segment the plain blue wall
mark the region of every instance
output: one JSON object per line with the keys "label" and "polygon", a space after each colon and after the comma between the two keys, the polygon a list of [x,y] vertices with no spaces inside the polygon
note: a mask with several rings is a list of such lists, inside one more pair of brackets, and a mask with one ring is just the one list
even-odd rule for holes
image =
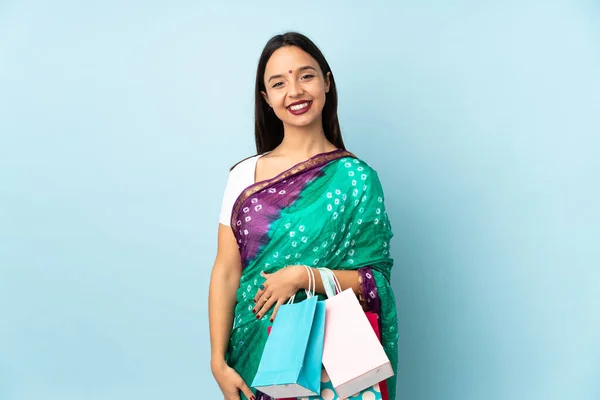
{"label": "plain blue wall", "polygon": [[478,1],[410,1],[351,6],[346,2],[234,2],[152,1],[0,1],[0,400],[46,400],[217,399],[220,393],[210,374],[206,297],[215,248],[218,212],[229,165],[253,153],[253,91],[255,68],[262,47],[273,34],[295,29],[308,35],[322,48],[336,76],[340,98],[339,115],[348,147],[380,171],[395,234],[393,248],[396,264],[393,280],[400,314],[399,399],[424,400],[584,400],[600,399],[600,4],[592,1],[522,1],[488,4]]}

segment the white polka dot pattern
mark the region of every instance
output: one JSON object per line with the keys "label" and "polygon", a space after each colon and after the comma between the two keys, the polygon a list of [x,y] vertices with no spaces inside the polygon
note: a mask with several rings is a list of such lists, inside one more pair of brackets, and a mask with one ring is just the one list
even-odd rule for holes
{"label": "white polka dot pattern", "polygon": [[376,398],[375,394],[372,392],[366,391],[368,392],[364,392],[361,397],[362,400],[375,400]]}
{"label": "white polka dot pattern", "polygon": [[[342,400],[337,394],[328,376],[327,372],[323,368],[321,376],[321,389],[320,396],[304,397],[298,399],[302,400]],[[348,397],[348,400],[381,400],[382,397],[379,384],[377,384],[360,392],[352,396]]]}
{"label": "white polka dot pattern", "polygon": [[325,400],[333,400],[337,398],[337,396],[335,392],[333,390],[329,389],[323,389],[321,393],[321,397]]}

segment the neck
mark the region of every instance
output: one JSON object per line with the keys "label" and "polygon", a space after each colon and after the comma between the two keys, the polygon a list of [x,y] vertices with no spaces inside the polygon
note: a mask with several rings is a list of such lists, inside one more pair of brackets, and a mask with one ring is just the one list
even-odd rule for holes
{"label": "neck", "polygon": [[284,137],[281,144],[278,146],[278,150],[293,158],[302,159],[309,158],[317,154],[323,153],[335,150],[335,146],[329,142],[325,135],[321,121],[317,120],[313,126],[300,127],[288,126],[284,125]]}

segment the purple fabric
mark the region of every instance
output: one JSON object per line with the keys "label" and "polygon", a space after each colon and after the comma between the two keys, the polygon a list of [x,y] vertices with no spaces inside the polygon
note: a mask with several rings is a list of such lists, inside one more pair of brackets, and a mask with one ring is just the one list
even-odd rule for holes
{"label": "purple fabric", "polygon": [[373,275],[372,271],[370,267],[359,268],[358,272],[360,277],[361,286],[360,290],[363,302],[363,307],[366,312],[373,312],[380,315],[380,300],[378,295],[377,288]]}
{"label": "purple fabric", "polygon": [[273,399],[269,396],[259,391],[257,391],[256,394],[256,400],[276,400],[274,399]]}
{"label": "purple fabric", "polygon": [[241,253],[243,268],[256,256],[261,246],[269,241],[268,233],[272,223],[278,219],[282,209],[289,206],[300,197],[301,192],[307,184],[321,174],[320,167],[291,176],[286,179],[267,186],[258,192],[246,197],[240,196],[234,205],[234,212],[240,202],[237,214],[232,216],[233,228]]}
{"label": "purple fabric", "polygon": [[257,391],[256,394],[256,400],[295,400],[298,398],[290,398],[282,399],[284,398],[279,399],[275,399],[259,391]]}

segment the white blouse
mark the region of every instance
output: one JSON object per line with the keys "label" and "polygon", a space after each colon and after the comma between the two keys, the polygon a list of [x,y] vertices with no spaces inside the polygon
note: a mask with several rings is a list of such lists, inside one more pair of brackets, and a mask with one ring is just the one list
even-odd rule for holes
{"label": "white blouse", "polygon": [[254,184],[256,164],[258,160],[263,154],[248,158],[236,165],[230,172],[223,198],[219,222],[224,225],[230,226],[230,223],[232,211],[235,202],[244,189]]}

